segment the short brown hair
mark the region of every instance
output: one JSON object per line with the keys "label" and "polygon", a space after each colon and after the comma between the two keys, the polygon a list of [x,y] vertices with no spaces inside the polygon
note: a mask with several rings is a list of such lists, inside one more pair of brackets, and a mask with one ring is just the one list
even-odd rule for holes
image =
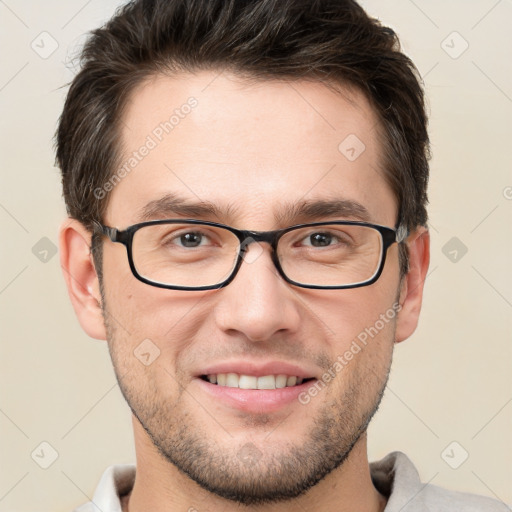
{"label": "short brown hair", "polygon": [[[429,143],[423,90],[418,72],[411,60],[401,52],[398,38],[394,31],[372,18],[353,0],[134,0],[119,9],[105,26],[92,32],[81,53],[81,70],[71,83],[56,135],[56,159],[62,173],[63,193],[69,215],[77,219],[90,229],[95,222],[101,222],[109,195],[99,199],[95,191],[110,179],[120,162],[120,119],[128,96],[138,84],[152,75],[212,69],[229,71],[257,80],[316,80],[353,86],[365,93],[381,123],[383,154],[382,168],[398,202],[398,221],[410,230],[427,223],[427,188],[429,169]],[[407,272],[407,247],[400,243],[401,275]]]}

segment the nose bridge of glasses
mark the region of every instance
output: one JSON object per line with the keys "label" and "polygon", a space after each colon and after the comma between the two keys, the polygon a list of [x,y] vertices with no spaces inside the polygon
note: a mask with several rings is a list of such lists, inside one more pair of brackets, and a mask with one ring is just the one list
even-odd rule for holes
{"label": "nose bridge of glasses", "polygon": [[249,245],[255,242],[266,242],[274,249],[277,242],[278,231],[251,231],[245,230],[240,232],[240,249],[243,251],[247,251]]}

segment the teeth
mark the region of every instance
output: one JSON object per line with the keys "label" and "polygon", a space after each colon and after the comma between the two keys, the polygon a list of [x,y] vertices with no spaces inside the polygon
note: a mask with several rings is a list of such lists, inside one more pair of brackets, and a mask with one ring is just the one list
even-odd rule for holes
{"label": "teeth", "polygon": [[238,375],[234,373],[230,373],[226,374],[226,386],[229,387],[238,387],[239,381]]}
{"label": "teeth", "polygon": [[287,383],[287,376],[285,375],[277,375],[275,379],[275,387],[278,388],[282,388],[286,387]]}
{"label": "teeth", "polygon": [[296,384],[297,378],[298,377],[292,376],[291,376],[287,378],[287,386],[294,386]]}
{"label": "teeth", "polygon": [[267,376],[263,376],[258,378],[258,389],[275,389],[276,385],[275,378],[272,374]]}
{"label": "teeth", "polygon": [[241,389],[257,389],[258,387],[258,378],[254,376],[242,375],[240,375],[238,385],[233,387],[238,387]]}
{"label": "teeth", "polygon": [[229,387],[244,389],[262,389],[260,390],[278,389],[302,384],[304,379],[294,376],[288,376],[283,374],[275,375],[268,375],[259,377],[248,375],[241,375],[234,373],[221,373],[219,374],[211,374],[207,375],[207,379],[210,383]]}

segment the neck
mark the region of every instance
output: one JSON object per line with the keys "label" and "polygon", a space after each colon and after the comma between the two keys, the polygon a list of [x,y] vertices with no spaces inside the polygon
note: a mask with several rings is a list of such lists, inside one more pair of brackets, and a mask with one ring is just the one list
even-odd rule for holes
{"label": "neck", "polygon": [[[219,497],[205,490],[162,457],[150,440],[139,422],[133,418],[137,464],[135,483],[131,492],[122,502],[123,512],[143,512],[147,510],[154,512],[167,512],[171,510],[183,510],[199,512],[206,510],[210,512],[240,512],[241,505]],[[329,512],[383,512],[387,501],[375,488],[372,483],[367,455],[367,438],[364,432],[341,467],[333,471],[304,495],[286,502],[252,506],[244,506],[245,512],[284,512],[302,510]]]}

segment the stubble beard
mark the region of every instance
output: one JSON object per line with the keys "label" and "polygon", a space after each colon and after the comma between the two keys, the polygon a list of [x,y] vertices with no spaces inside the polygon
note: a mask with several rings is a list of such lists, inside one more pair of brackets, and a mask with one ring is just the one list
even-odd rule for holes
{"label": "stubble beard", "polygon": [[[245,439],[236,444],[227,431],[218,439],[213,439],[207,426],[219,427],[213,417],[200,423],[182,401],[187,395],[182,387],[173,404],[163,398],[153,381],[146,381],[142,387],[136,379],[130,379],[130,372],[125,368],[136,368],[135,362],[126,360],[134,354],[122,354],[118,347],[129,346],[126,339],[118,338],[120,332],[110,318],[104,296],[102,306],[110,353],[119,387],[132,412],[164,459],[207,491],[221,498],[247,506],[254,505],[272,504],[291,500],[302,495],[346,461],[357,442],[366,431],[369,423],[380,405],[389,376],[392,352],[386,365],[386,372],[380,371],[380,375],[371,368],[373,396],[368,403],[368,380],[360,378],[351,380],[342,394],[325,402],[318,411],[311,426],[301,437],[306,440],[300,445],[290,441],[278,452],[272,443],[272,449],[265,450],[265,443],[255,444]],[[271,418],[256,417],[247,419],[247,424],[262,425]],[[313,400],[321,400],[325,389]],[[277,430],[287,427],[278,425]],[[377,344],[385,340],[374,340]]]}

